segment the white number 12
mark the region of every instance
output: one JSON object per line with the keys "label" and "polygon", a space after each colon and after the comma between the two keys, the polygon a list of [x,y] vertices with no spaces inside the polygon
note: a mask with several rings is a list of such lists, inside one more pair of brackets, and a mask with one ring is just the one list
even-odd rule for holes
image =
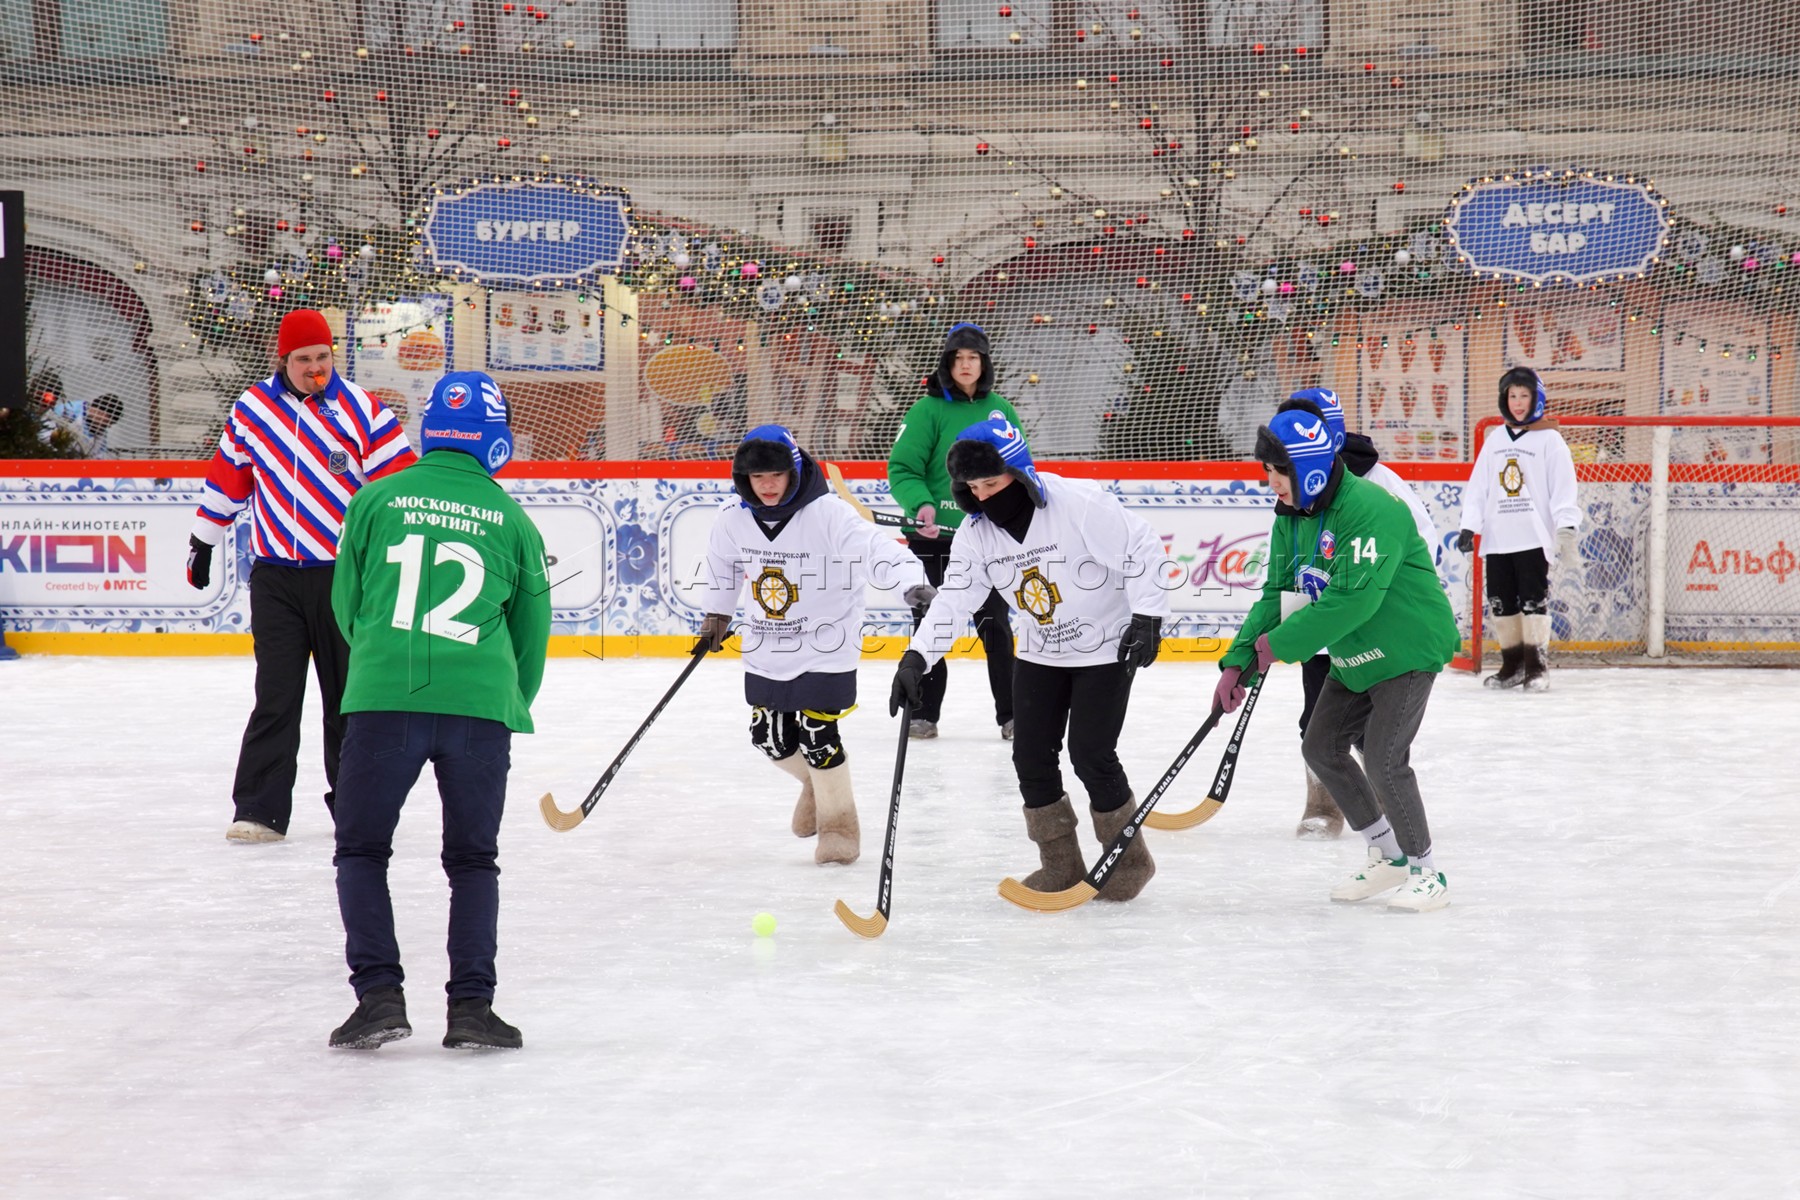
{"label": "white number 12", "polygon": [[[485,579],[485,568],[479,553],[473,546],[459,542],[437,542],[433,558],[434,566],[456,561],[463,569],[462,582],[448,598],[424,614],[423,633],[473,643],[478,627],[455,618],[479,595]],[[424,540],[422,535],[412,534],[387,550],[387,561],[400,566],[400,581],[391,623],[395,628],[413,630],[422,571]]]}

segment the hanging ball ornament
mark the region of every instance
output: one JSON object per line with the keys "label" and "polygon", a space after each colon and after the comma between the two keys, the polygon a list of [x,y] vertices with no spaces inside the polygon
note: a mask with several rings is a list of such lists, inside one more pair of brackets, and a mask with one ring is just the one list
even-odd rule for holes
{"label": "hanging ball ornament", "polygon": [[672,263],[679,268],[685,268],[689,266],[692,260],[690,255],[684,251],[674,254],[671,259]]}
{"label": "hanging ball ornament", "polygon": [[1406,249],[1400,249],[1395,252],[1394,257],[1394,261],[1397,265],[1404,266],[1409,264],[1412,260],[1412,255],[1410,251]]}
{"label": "hanging ball ornament", "polygon": [[358,250],[358,257],[366,261],[375,259],[377,252],[374,245],[365,243]]}
{"label": "hanging ball ornament", "polygon": [[1729,252],[1731,258],[1735,261],[1741,261],[1747,256],[1747,250],[1745,246],[1740,244],[1731,246]]}
{"label": "hanging ball ornament", "polygon": [[678,280],[678,287],[684,292],[693,292],[697,286],[697,281],[693,276],[685,275]]}
{"label": "hanging ball ornament", "polygon": [[264,272],[263,276],[264,284],[273,286],[279,283],[281,277],[279,271],[273,268],[269,268]]}
{"label": "hanging ball ornament", "polygon": [[1274,295],[1278,286],[1276,280],[1264,278],[1259,285],[1259,291],[1264,295]]}
{"label": "hanging ball ornament", "polygon": [[1346,275],[1353,274],[1357,271],[1357,266],[1355,262],[1350,260],[1344,260],[1339,265],[1339,272]]}
{"label": "hanging ball ornament", "polygon": [[786,290],[792,292],[800,290],[802,286],[802,281],[798,275],[789,275],[784,280],[783,285]]}
{"label": "hanging ball ornament", "polygon": [[757,262],[752,261],[743,263],[740,272],[743,278],[754,279],[759,276],[761,268]]}

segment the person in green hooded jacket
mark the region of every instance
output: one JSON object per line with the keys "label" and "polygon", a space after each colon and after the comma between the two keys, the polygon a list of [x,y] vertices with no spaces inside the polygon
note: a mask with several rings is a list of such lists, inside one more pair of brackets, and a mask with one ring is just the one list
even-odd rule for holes
{"label": "person in green hooded jacket", "polygon": [[[1410,755],[1434,682],[1460,645],[1459,633],[1428,548],[1405,504],[1384,489],[1345,471],[1327,422],[1316,413],[1298,409],[1280,413],[1258,433],[1257,456],[1277,497],[1266,584],[1224,657],[1213,702],[1228,714],[1241,705],[1248,686],[1275,662],[1304,662],[1323,648],[1332,664],[1303,739],[1303,757],[1369,847],[1367,865],[1330,893],[1338,902],[1368,899],[1399,888],[1387,907],[1402,911],[1432,911],[1448,903],[1447,880],[1434,864],[1428,823]],[[1354,745],[1364,754],[1360,767],[1350,752]]]}
{"label": "person in green hooded jacket", "polygon": [[[950,328],[936,370],[926,384],[926,395],[913,404],[904,418],[888,461],[888,481],[891,494],[916,525],[907,535],[908,546],[924,565],[928,581],[935,589],[943,584],[953,536],[965,516],[954,497],[945,457],[961,431],[990,418],[1003,418],[1016,428],[1024,427],[1011,403],[992,391],[995,375],[988,336],[978,325],[963,322]],[[1013,739],[1012,683],[1014,650],[1008,605],[997,591],[991,591],[973,620],[984,648],[996,722],[1004,739]],[[911,720],[910,735],[916,738],[936,738],[947,681],[947,665],[942,659],[924,679],[922,702]],[[924,608],[912,609],[915,632],[925,617]]]}

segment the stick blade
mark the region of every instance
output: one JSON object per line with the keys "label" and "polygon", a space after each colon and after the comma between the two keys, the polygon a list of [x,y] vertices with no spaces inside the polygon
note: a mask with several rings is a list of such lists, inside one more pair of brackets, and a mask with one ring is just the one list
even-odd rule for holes
{"label": "stick blade", "polygon": [[1223,801],[1209,797],[1193,809],[1177,813],[1150,812],[1144,823],[1151,828],[1170,831],[1184,830],[1208,822],[1223,806]]}
{"label": "stick blade", "polygon": [[1028,887],[1011,877],[1006,877],[998,886],[999,896],[1016,905],[1032,911],[1048,913],[1066,911],[1091,901],[1099,891],[1084,879],[1069,888],[1054,892],[1042,892]]}
{"label": "stick blade", "polygon": [[586,813],[579,807],[570,812],[565,813],[558,809],[551,793],[545,793],[540,800],[540,812],[550,828],[558,832],[566,832],[578,826],[585,819]]}
{"label": "stick blade", "polygon": [[870,939],[878,938],[884,933],[888,923],[887,918],[878,911],[873,916],[866,918],[859,916],[840,899],[835,904],[834,911],[839,920],[852,932],[863,938]]}

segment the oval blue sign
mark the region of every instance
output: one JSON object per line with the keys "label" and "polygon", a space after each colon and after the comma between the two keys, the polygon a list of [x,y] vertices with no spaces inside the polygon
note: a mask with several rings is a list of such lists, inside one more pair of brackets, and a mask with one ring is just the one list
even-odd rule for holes
{"label": "oval blue sign", "polygon": [[424,229],[424,241],[433,263],[444,270],[463,273],[479,280],[537,284],[615,272],[619,268],[629,230],[626,198],[617,194],[596,194],[561,184],[522,184],[485,184],[456,195],[439,196]]}
{"label": "oval blue sign", "polygon": [[1556,282],[1579,283],[1644,276],[1659,260],[1672,223],[1665,201],[1640,182],[1555,172],[1539,175],[1524,175],[1467,184],[1451,204],[1443,226],[1458,261],[1475,273],[1541,283]]}

